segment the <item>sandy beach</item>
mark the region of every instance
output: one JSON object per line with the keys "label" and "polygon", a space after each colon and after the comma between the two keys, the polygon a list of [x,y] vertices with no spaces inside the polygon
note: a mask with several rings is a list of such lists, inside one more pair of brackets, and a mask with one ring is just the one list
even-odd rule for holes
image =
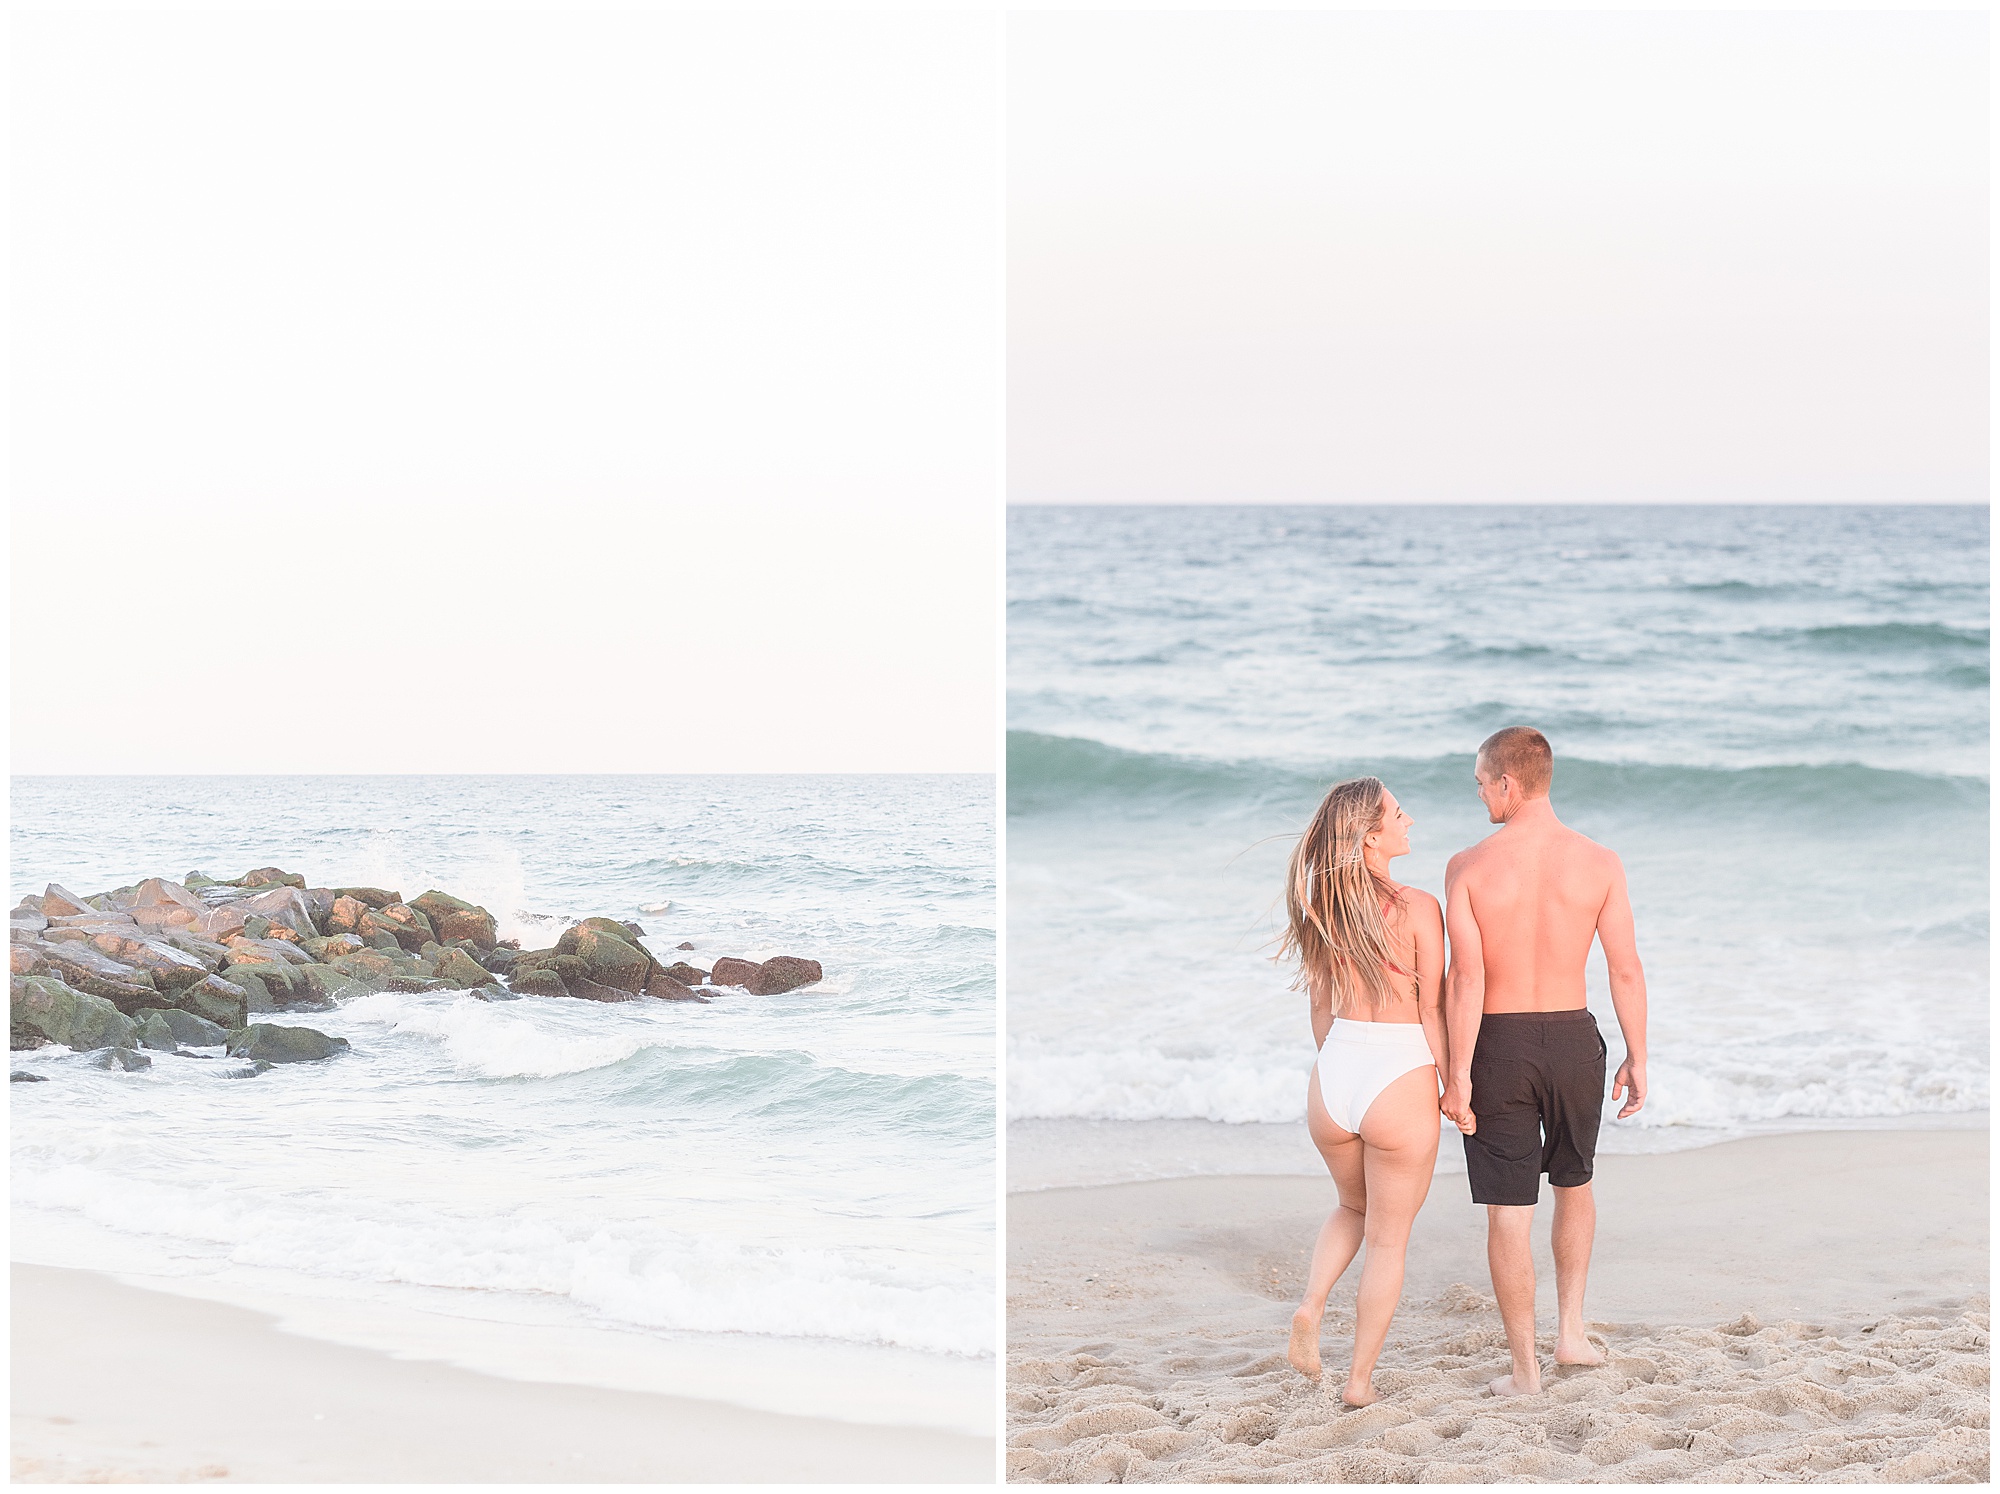
{"label": "sandy beach", "polygon": [[[1764,1137],[1671,1154],[1599,1157],[1600,1224],[1587,1312],[1609,1366],[1552,1374],[1553,1266],[1547,1255],[1547,1191],[1537,1225],[1546,1392],[1529,1400],[1500,1402],[1483,1388],[1507,1367],[1504,1340],[1485,1269],[1482,1212],[1469,1203],[1462,1176],[1439,1175],[1414,1233],[1405,1296],[1374,1381],[1382,1401],[1359,1411],[1338,1401],[1339,1373],[1312,1386],[1284,1361],[1285,1338],[1315,1232],[1334,1196],[1330,1181],[1292,1176],[1216,1176],[1018,1192],[1009,1197],[1008,1477],[1013,1481],[1234,1482],[1985,1482],[1988,1476],[1988,1138],[1984,1131],[1853,1131]],[[1358,1262],[1334,1293],[1321,1340],[1330,1368],[1344,1366]]]}
{"label": "sandy beach", "polygon": [[990,1481],[994,1464],[991,1440],[946,1432],[782,1415],[689,1398],[508,1379],[299,1336],[276,1328],[273,1317],[233,1306],[137,1288],[98,1273],[15,1263],[12,1268],[13,1479],[17,1482],[387,1482]]}

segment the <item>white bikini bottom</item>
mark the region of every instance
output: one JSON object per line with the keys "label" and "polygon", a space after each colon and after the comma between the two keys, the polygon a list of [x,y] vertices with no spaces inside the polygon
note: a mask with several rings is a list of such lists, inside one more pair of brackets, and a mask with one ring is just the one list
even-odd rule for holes
{"label": "white bikini bottom", "polygon": [[1380,1023],[1336,1018],[1315,1063],[1322,1100],[1332,1121],[1345,1131],[1358,1133],[1367,1110],[1384,1089],[1407,1072],[1436,1063],[1420,1023]]}

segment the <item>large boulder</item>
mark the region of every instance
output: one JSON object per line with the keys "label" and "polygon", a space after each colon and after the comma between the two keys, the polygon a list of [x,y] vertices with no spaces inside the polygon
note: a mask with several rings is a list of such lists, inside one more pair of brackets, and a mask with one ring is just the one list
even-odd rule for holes
{"label": "large boulder", "polygon": [[375,988],[371,983],[329,965],[315,963],[297,967],[297,974],[318,1000],[311,1005],[297,1003],[289,1009],[329,1009],[341,999],[367,994]]}
{"label": "large boulder", "polygon": [[102,952],[123,964],[147,972],[161,991],[171,991],[194,983],[210,973],[208,965],[194,956],[162,940],[135,933],[108,930],[94,934],[90,942]]}
{"label": "large boulder", "polygon": [[639,1000],[642,993],[622,988],[605,985],[586,977],[572,977],[565,982],[567,994],[573,998],[605,1002],[622,1002]]}
{"label": "large boulder", "polygon": [[403,949],[415,953],[427,942],[436,942],[434,931],[425,915],[406,904],[392,904],[380,909],[371,909],[360,919],[354,932],[367,941],[386,934]]}
{"label": "large boulder", "polygon": [[236,986],[243,992],[249,1013],[300,1009],[324,1009],[330,1005],[311,984],[303,972],[305,967],[271,963],[230,965],[218,978]]}
{"label": "large boulder", "polygon": [[778,956],[763,962],[745,984],[745,988],[753,995],[779,994],[819,982],[824,976],[819,962],[796,957]]}
{"label": "large boulder", "polygon": [[176,1007],[228,1029],[243,1025],[249,1013],[248,993],[243,983],[234,982],[217,975],[209,975],[200,982],[176,992],[173,999]]}
{"label": "large boulder", "polygon": [[125,915],[138,926],[148,932],[159,933],[173,932],[200,925],[207,910],[197,912],[177,904],[167,903],[157,905],[133,906]]}
{"label": "large boulder", "polygon": [[437,962],[437,977],[453,989],[472,990],[492,982],[492,974],[460,949],[450,949]]}
{"label": "large boulder", "polygon": [[[175,1008],[152,1008],[139,1012],[139,1040],[143,1046],[170,1050],[176,1046],[197,1047],[221,1046],[225,1044],[229,1028],[190,1012]],[[164,1034],[166,1042],[148,1041],[149,1031],[156,1040]],[[240,1020],[230,1026],[242,1026]]]}
{"label": "large boulder", "polygon": [[330,889],[306,888],[301,894],[311,920],[316,927],[323,927],[325,919],[329,913],[337,895]]}
{"label": "large boulder", "polygon": [[723,957],[715,960],[710,979],[716,985],[743,987],[759,968],[756,963],[732,957]]}
{"label": "large boulder", "polygon": [[350,1045],[346,1039],[325,1034],[309,1028],[261,1024],[251,1024],[227,1035],[227,1050],[230,1056],[245,1058],[258,1062],[275,1064],[316,1061],[347,1051]]}
{"label": "large boulder", "polygon": [[226,904],[209,909],[189,929],[207,939],[220,941],[242,932],[250,915],[239,904]]}
{"label": "large boulder", "polygon": [[81,914],[69,915],[54,915],[48,919],[50,933],[64,929],[83,929],[86,935],[108,928],[138,929],[137,922],[124,913],[90,910]]}
{"label": "large boulder", "polygon": [[112,1047],[99,1050],[92,1056],[91,1066],[105,1069],[129,1072],[142,1071],[151,1068],[151,1060],[148,1055],[129,1047]]}
{"label": "large boulder", "polygon": [[356,952],[366,947],[362,940],[350,933],[340,933],[301,941],[300,948],[316,961],[329,962],[343,955]]}
{"label": "large boulder", "polygon": [[298,944],[285,940],[251,938],[246,935],[238,935],[226,941],[227,961],[230,966],[249,964],[278,964],[300,966],[315,963]]}
{"label": "large boulder", "polygon": [[369,985],[375,989],[387,989],[390,980],[412,968],[412,963],[405,957],[366,947],[362,947],[332,957],[327,960],[329,966]]}
{"label": "large boulder", "polygon": [[399,892],[370,887],[341,887],[333,890],[337,898],[344,897],[359,901],[366,907],[377,909],[403,903],[403,898]]}
{"label": "large boulder", "polygon": [[45,972],[47,968],[38,948],[40,940],[15,940],[10,946],[10,973],[17,975],[40,974]]}
{"label": "large boulder", "polygon": [[161,935],[162,942],[199,960],[211,973],[222,969],[227,963],[228,950],[225,944],[208,939],[189,930],[181,930]]}
{"label": "large boulder", "polygon": [[150,974],[119,962],[84,940],[33,945],[47,970],[76,990],[104,998],[128,1015],[139,1007],[161,1005],[161,993]]}
{"label": "large boulder", "polygon": [[257,868],[235,880],[233,885],[245,888],[255,888],[271,886],[281,886],[303,889],[306,884],[303,875],[287,873],[276,867]]}
{"label": "large boulder", "polygon": [[537,967],[517,968],[508,975],[509,986],[516,993],[533,996],[567,997],[568,991],[563,979],[554,970]]}
{"label": "large boulder", "polygon": [[709,1000],[666,971],[655,971],[645,988],[645,994],[650,997],[667,1000],[704,1002]]}
{"label": "large boulder", "polygon": [[17,976],[10,978],[10,1047],[17,1049],[58,1043],[77,1051],[116,1046],[130,1047],[137,1039],[137,1023],[105,999],[75,989],[55,977]]}
{"label": "large boulder", "polygon": [[360,920],[370,911],[369,905],[350,896],[342,895],[335,898],[320,923],[328,936],[344,934],[358,935]]}
{"label": "large boulder", "polygon": [[49,927],[48,917],[37,907],[32,908],[24,906],[14,909],[10,915],[10,929],[15,932],[41,933]]}
{"label": "large boulder", "polygon": [[469,940],[481,951],[493,948],[497,937],[497,927],[493,916],[485,909],[433,889],[411,902],[410,906],[427,917],[440,944],[462,939]]}
{"label": "large boulder", "polygon": [[656,965],[650,954],[630,943],[622,934],[622,927],[608,920],[590,920],[566,931],[555,946],[559,952],[573,955],[582,960],[591,981],[633,994],[643,991]]}
{"label": "large boulder", "polygon": [[40,912],[51,918],[67,915],[74,916],[98,911],[84,899],[64,888],[59,884],[49,883],[40,900]]}
{"label": "large boulder", "polygon": [[707,982],[711,974],[683,961],[678,961],[665,968],[665,973],[683,985],[691,987]]}
{"label": "large boulder", "polygon": [[301,938],[316,937],[322,932],[314,923],[303,891],[286,885],[237,900],[234,905],[248,918],[253,916],[268,919],[272,924],[286,927]]}
{"label": "large boulder", "polygon": [[181,884],[163,878],[149,878],[136,885],[131,904],[132,909],[170,906],[180,908],[197,915],[204,911],[206,906],[200,898]]}

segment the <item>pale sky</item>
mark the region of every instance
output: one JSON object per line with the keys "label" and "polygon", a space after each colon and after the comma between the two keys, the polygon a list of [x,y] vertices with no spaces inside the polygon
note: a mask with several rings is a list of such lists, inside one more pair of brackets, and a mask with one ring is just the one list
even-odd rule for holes
{"label": "pale sky", "polygon": [[1024,502],[1987,501],[1987,23],[1984,13],[1567,13],[1024,14],[1009,19],[1008,495]]}
{"label": "pale sky", "polygon": [[12,24],[13,768],[15,772],[991,771],[995,764],[1002,373],[1001,27],[992,15],[255,12],[16,14]]}

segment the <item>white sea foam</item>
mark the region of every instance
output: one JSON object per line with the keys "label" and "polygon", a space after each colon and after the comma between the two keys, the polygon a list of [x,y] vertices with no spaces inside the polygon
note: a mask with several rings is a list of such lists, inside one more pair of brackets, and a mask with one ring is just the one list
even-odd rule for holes
{"label": "white sea foam", "polygon": [[378,1025],[397,1033],[433,1041],[443,1049],[456,1069],[468,1075],[487,1078],[546,1077],[578,1073],[617,1063],[670,1036],[663,1028],[651,1034],[631,1030],[638,1024],[626,1024],[618,1032],[581,1034],[568,1030],[545,1009],[532,1002],[489,1002],[471,997],[444,998],[383,992],[359,998],[343,1006],[340,1019],[346,1023]]}
{"label": "white sea foam", "polygon": [[709,1238],[676,1238],[638,1227],[627,1230],[534,1217],[483,1213],[442,1220],[426,1210],[379,1207],[367,1217],[344,1213],[332,1198],[251,1195],[222,1181],[201,1186],[109,1176],[85,1165],[17,1166],[12,1197],[17,1206],[61,1211],[120,1232],[172,1237],[197,1256],[342,1280],[532,1295],[568,1300],[585,1319],[662,1329],[825,1338],[958,1354],[992,1353],[991,1286],[975,1272],[907,1264],[874,1264],[822,1248],[766,1248]]}

